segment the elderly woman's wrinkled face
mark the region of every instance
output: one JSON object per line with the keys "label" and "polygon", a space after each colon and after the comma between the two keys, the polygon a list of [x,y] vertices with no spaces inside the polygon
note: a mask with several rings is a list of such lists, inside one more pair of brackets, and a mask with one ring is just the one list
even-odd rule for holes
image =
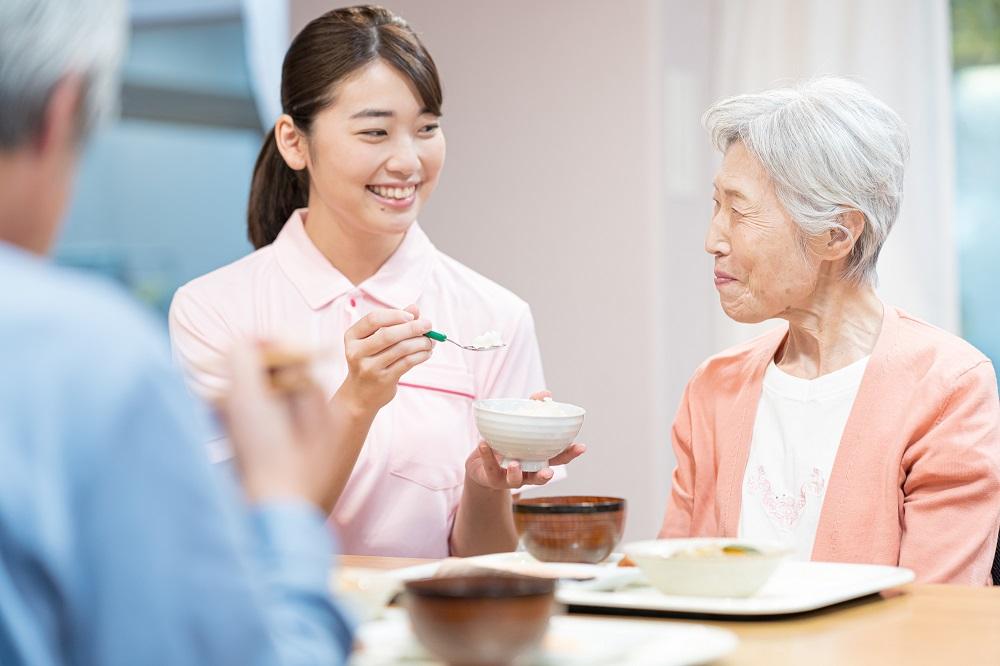
{"label": "elderly woman's wrinkled face", "polygon": [[799,229],[777,199],[771,180],[758,162],[739,141],[727,150],[721,167],[714,181],[714,210],[705,248],[715,259],[715,282],[723,309],[730,318],[743,323],[754,323],[779,316],[790,309],[805,305],[816,287],[821,263],[819,258],[802,252]]}

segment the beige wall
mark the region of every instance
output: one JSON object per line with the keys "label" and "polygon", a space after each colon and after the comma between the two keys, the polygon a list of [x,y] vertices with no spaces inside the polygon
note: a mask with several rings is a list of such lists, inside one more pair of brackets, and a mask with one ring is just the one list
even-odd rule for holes
{"label": "beige wall", "polygon": [[[654,537],[661,520],[672,466],[667,433],[680,392],[693,367],[708,354],[708,335],[690,325],[708,321],[714,297],[701,247],[703,220],[688,215],[705,211],[700,165],[687,163],[668,188],[663,188],[662,75],[666,57],[698,62],[699,40],[688,30],[705,28],[706,15],[689,16],[692,26],[671,22],[667,29],[671,44],[665,48],[661,3],[651,0],[615,3],[593,0],[470,2],[459,0],[388,0],[385,4],[405,17],[419,32],[440,67],[444,87],[448,161],[440,186],[420,222],[441,249],[516,292],[533,305],[549,386],[558,398],[584,405],[589,411],[581,439],[590,446],[587,455],[571,467],[570,478],[545,492],[619,495],[631,501],[626,538]],[[688,131],[701,140],[697,116],[703,106],[700,79],[686,70],[666,87],[696,96],[670,105],[669,111],[683,119],[682,143]],[[292,0],[292,31],[333,5],[313,0]],[[705,275],[703,286],[691,285],[691,274]]]}

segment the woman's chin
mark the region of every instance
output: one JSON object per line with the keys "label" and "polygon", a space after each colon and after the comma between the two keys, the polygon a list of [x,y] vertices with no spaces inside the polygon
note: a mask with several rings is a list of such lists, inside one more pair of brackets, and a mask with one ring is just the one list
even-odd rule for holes
{"label": "woman's chin", "polygon": [[385,235],[397,235],[401,233],[406,233],[409,229],[416,221],[416,217],[414,214],[402,215],[393,215],[379,214],[368,219],[365,225],[370,232]]}
{"label": "woman's chin", "polygon": [[742,324],[757,324],[771,318],[771,316],[766,315],[736,304],[728,304],[722,300],[721,306],[726,315],[731,319]]}

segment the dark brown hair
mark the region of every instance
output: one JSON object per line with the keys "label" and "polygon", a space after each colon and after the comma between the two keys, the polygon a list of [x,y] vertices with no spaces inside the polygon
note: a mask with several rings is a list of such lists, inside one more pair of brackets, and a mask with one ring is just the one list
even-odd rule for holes
{"label": "dark brown hair", "polygon": [[[311,21],[293,40],[283,61],[281,88],[282,111],[291,117],[299,130],[308,135],[314,116],[332,103],[336,85],[356,71],[381,58],[409,79],[416,89],[425,108],[432,114],[441,115],[442,91],[435,63],[417,36],[404,20],[383,7],[367,5],[333,10]],[[277,148],[274,131],[266,137],[254,169],[248,206],[248,237],[256,249],[272,243],[293,211],[307,205],[309,186],[307,170],[296,171],[287,166]]]}

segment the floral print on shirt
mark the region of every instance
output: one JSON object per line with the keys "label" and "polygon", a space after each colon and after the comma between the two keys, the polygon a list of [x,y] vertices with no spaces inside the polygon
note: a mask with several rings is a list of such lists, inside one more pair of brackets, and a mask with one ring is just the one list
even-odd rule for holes
{"label": "floral print on shirt", "polygon": [[821,497],[825,486],[825,478],[819,469],[814,467],[809,479],[802,484],[797,495],[784,491],[776,491],[773,487],[763,466],[758,466],[755,473],[749,480],[748,489],[751,495],[759,495],[762,507],[774,525],[783,532],[790,532],[798,522],[808,502],[808,496]]}

